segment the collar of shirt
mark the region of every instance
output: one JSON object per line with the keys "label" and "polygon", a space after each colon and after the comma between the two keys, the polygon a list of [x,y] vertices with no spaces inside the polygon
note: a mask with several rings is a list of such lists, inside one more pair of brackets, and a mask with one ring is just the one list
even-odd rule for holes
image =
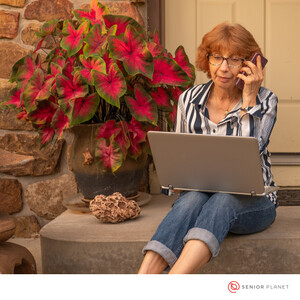
{"label": "collar of shirt", "polygon": [[[195,107],[197,111],[201,111],[204,115],[204,112],[207,100],[211,89],[213,85],[213,81],[211,79],[210,81],[204,84],[203,85],[199,92],[195,93],[196,94],[191,97],[190,103],[194,104]],[[228,113],[228,115],[218,124],[220,125],[230,120],[230,121],[238,119],[240,114],[240,109],[242,106],[242,98],[237,105],[236,104],[235,109]],[[255,117],[260,118],[262,117],[261,108],[262,110],[261,105],[262,101],[260,95],[260,89],[256,98],[256,104],[253,108],[248,111],[249,114]]]}

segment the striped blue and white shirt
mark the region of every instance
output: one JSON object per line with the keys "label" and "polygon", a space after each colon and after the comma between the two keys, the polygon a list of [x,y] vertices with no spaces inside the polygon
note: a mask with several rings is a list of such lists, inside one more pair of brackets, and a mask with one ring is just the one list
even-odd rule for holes
{"label": "striped blue and white shirt", "polygon": [[[240,117],[240,109],[242,106],[242,98],[223,120],[216,124],[210,120],[206,103],[213,83],[212,79],[209,83],[197,85],[184,91],[179,98],[177,116],[175,130],[176,132],[220,135],[243,136],[249,136],[254,137],[258,140],[261,158],[261,162],[265,186],[275,186],[271,170],[270,155],[267,148],[272,130],[276,121],[277,109],[277,104],[278,100],[276,95],[266,88],[261,87],[256,98],[256,106],[250,109],[247,113]],[[266,196],[277,206],[277,192],[272,192]]]}

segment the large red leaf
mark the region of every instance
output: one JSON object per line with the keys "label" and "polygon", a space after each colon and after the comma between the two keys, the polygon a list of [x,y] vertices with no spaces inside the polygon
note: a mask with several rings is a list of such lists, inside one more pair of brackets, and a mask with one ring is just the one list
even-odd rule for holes
{"label": "large red leaf", "polygon": [[105,73],[106,71],[106,66],[105,62],[102,58],[98,57],[90,57],[86,59],[82,54],[79,58],[81,63],[82,63],[83,67],[77,69],[80,74],[81,75],[83,80],[87,82],[89,85],[93,85],[93,78],[91,72],[92,70],[96,70],[96,71]]}
{"label": "large red leaf", "polygon": [[74,78],[73,74],[74,68],[72,64],[70,62],[66,61],[64,66],[63,68],[63,72],[61,73],[71,81],[73,81],[73,76]]}
{"label": "large red leaf", "polygon": [[118,134],[115,138],[115,140],[119,145],[120,146],[123,153],[124,160],[125,160],[128,152],[128,148],[130,147],[130,143],[128,126],[127,122],[123,121],[119,121],[121,122],[118,122],[118,128],[120,128],[120,132]]}
{"label": "large red leaf", "polygon": [[120,107],[120,103],[119,99],[126,93],[127,87],[126,82],[122,73],[119,69],[116,64],[112,64],[107,74],[101,73],[92,69],[92,75],[94,80],[94,84],[97,91],[99,95],[109,103],[115,106]]}
{"label": "large red leaf", "polygon": [[51,126],[55,129],[56,133],[58,136],[59,138],[62,134],[64,129],[68,128],[69,126],[69,119],[62,109],[58,109],[55,114],[52,121]]}
{"label": "large red leaf", "polygon": [[35,110],[28,114],[28,119],[32,121],[35,124],[39,125],[46,124],[50,124],[52,121],[54,114],[56,113],[57,107],[53,102],[46,100],[47,101],[43,101],[39,102],[37,107]]}
{"label": "large red leaf", "polygon": [[155,125],[157,124],[158,116],[157,107],[151,96],[150,96],[140,84],[136,84],[134,88],[135,96],[135,98],[129,97],[125,97],[125,100],[128,106],[133,117],[139,121],[143,121],[148,122]]}
{"label": "large red leaf", "polygon": [[154,34],[150,33],[149,32],[150,38],[147,44],[148,48],[151,53],[153,57],[162,56],[166,56],[167,54],[167,50],[163,48],[160,42],[159,36],[157,30]]}
{"label": "large red leaf", "polygon": [[119,127],[116,127],[116,121],[114,120],[109,120],[100,126],[96,134],[96,138],[99,139],[101,138],[108,139],[112,136],[117,136],[121,130]]}
{"label": "large red leaf", "polygon": [[178,87],[171,87],[170,89],[172,96],[172,100],[174,100],[177,104],[180,95],[181,95],[183,91]]}
{"label": "large red leaf", "polygon": [[142,128],[141,123],[136,120],[133,117],[128,125],[129,133],[130,146],[129,149],[129,156],[135,159],[136,159],[142,154],[143,150],[143,148],[142,143],[146,141],[146,131]]}
{"label": "large red leaf", "polygon": [[63,75],[57,75],[56,78],[57,93],[58,93],[60,100],[64,101],[68,101],[74,98],[78,98],[86,96],[88,92],[88,86],[84,83],[79,74],[75,74],[72,80],[69,79]]}
{"label": "large red leaf", "polygon": [[95,153],[95,155],[102,168],[105,170],[115,172],[122,165],[123,159],[123,154],[121,149],[119,145],[114,141],[113,137],[109,139],[111,140],[107,140],[103,138],[100,138],[97,142]]}
{"label": "large red leaf", "polygon": [[146,139],[146,131],[142,128],[141,123],[134,118],[133,117],[128,125],[128,129],[132,134],[132,136],[135,142],[140,143],[144,142]]}
{"label": "large red leaf", "polygon": [[29,82],[26,86],[24,90],[23,97],[24,104],[28,112],[36,108],[36,101],[41,100],[47,99],[50,95],[50,92],[51,86],[55,78],[51,78],[47,80],[44,79],[44,72],[40,69],[36,69],[31,78]]}
{"label": "large red leaf", "polygon": [[82,48],[85,35],[87,32],[89,26],[89,22],[84,22],[80,25],[78,29],[75,29],[72,23],[68,20],[64,21],[63,31],[62,31],[64,36],[60,43],[60,46],[67,51],[68,55],[71,56],[75,54]]}
{"label": "large red leaf", "polygon": [[12,69],[12,74],[10,78],[10,82],[15,82],[15,81],[28,83],[27,82],[29,81],[33,74],[36,68],[36,64],[31,56],[27,55],[15,63],[15,64]]}
{"label": "large red leaf", "polygon": [[[142,144],[141,144],[137,142],[131,137],[130,140],[130,145],[129,149],[128,154],[131,158],[136,159],[142,154],[143,150]],[[132,133],[130,133],[130,136],[132,136]]]}
{"label": "large red leaf", "polygon": [[130,25],[135,28],[142,38],[146,39],[146,34],[144,28],[137,22],[133,19],[129,17],[120,15],[103,15],[103,17],[105,24],[108,27],[106,28],[111,28],[112,26],[117,25],[117,30],[116,35],[118,36],[125,32],[126,29],[128,25]]}
{"label": "large red leaf", "polygon": [[190,83],[190,79],[188,76],[177,63],[173,60],[169,58],[165,57],[157,57],[159,58],[154,58],[153,63],[154,61],[154,69],[153,80],[149,83],[154,86],[158,86],[162,84],[164,84],[176,86],[188,86]]}
{"label": "large red leaf", "polygon": [[108,73],[110,68],[113,63],[116,63],[114,59],[109,56],[109,52],[107,51],[103,53],[102,59],[105,61],[106,65],[106,73]]}
{"label": "large red leaf", "polygon": [[80,9],[76,10],[73,11],[73,12],[77,19],[79,19],[79,20],[84,18],[89,20],[93,25],[97,23],[101,24],[103,22],[102,17],[105,14],[109,13],[108,9],[103,5],[100,3],[98,3],[98,0],[92,0],[90,4],[90,10],[88,11]]}
{"label": "large red leaf", "polygon": [[44,37],[46,36],[55,34],[56,30],[57,32],[57,28],[59,21],[57,19],[53,19],[53,20],[46,22],[42,25],[40,32],[36,34],[40,37]]}
{"label": "large red leaf", "polygon": [[95,24],[85,38],[84,41],[86,43],[83,49],[83,52],[86,57],[91,56],[99,55],[102,51],[102,47],[103,47],[106,41],[106,37],[103,32],[99,24]]}
{"label": "large red leaf", "polygon": [[22,111],[15,117],[19,120],[26,121],[27,119],[28,112],[27,114],[26,110],[24,106],[20,107],[22,108]]}
{"label": "large red leaf", "polygon": [[175,60],[178,64],[187,74],[193,83],[195,80],[195,69],[193,65],[191,64],[190,63],[183,46],[180,46],[176,49],[175,54]]}
{"label": "large red leaf", "polygon": [[150,92],[150,94],[160,109],[165,110],[172,110],[172,107],[170,101],[170,97],[168,93],[164,88],[160,87],[158,87]]}
{"label": "large red leaf", "polygon": [[97,93],[92,94],[82,98],[78,98],[74,99],[73,105],[72,114],[70,125],[80,124],[89,120],[93,117],[97,110],[100,100]]}
{"label": "large red leaf", "polygon": [[123,62],[124,67],[128,74],[133,75],[140,73],[151,79],[152,79],[154,68],[153,61],[153,57],[148,49],[145,41],[135,29],[130,25],[128,25],[122,38],[114,36],[108,36],[108,42],[110,51],[112,57],[119,60]]}
{"label": "large red leaf", "polygon": [[160,46],[153,42],[147,42],[147,46],[149,50],[153,57],[162,56],[164,54],[163,50]]}
{"label": "large red leaf", "polygon": [[22,102],[23,92],[25,87],[23,86],[19,87],[17,87],[12,89],[9,93],[8,97],[7,98],[7,102],[3,103],[6,105],[12,108],[21,108],[22,104]]}
{"label": "large red leaf", "polygon": [[52,62],[51,61],[50,68],[50,73],[47,78],[47,79],[53,77],[54,77],[59,74],[61,74],[63,69],[59,64]]}
{"label": "large red leaf", "polygon": [[51,142],[55,134],[55,132],[53,128],[48,126],[46,127],[42,127],[44,128],[39,129],[40,139],[41,145],[44,146]]}

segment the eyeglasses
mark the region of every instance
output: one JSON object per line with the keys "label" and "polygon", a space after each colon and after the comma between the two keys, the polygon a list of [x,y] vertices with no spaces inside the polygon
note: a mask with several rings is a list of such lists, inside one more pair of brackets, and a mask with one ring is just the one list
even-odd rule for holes
{"label": "eyeglasses", "polygon": [[207,54],[207,58],[210,64],[215,65],[213,66],[218,66],[222,64],[224,60],[226,60],[229,67],[236,68],[240,67],[245,60],[246,59],[238,58],[224,57],[217,55],[211,55]]}

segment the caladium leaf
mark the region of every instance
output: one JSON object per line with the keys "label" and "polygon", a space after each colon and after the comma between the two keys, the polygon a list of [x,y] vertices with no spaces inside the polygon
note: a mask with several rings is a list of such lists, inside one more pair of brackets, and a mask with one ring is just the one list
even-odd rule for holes
{"label": "caladium leaf", "polygon": [[99,162],[101,166],[104,170],[115,172],[122,165],[123,159],[123,154],[121,148],[114,140],[112,136],[109,141],[103,138],[100,138],[97,142],[95,153],[95,155]]}
{"label": "caladium leaf", "polygon": [[[46,58],[46,60],[48,63],[48,72],[50,72],[50,66],[52,62],[55,63],[59,65],[63,68],[64,67],[66,63],[66,59],[64,58],[62,54],[59,50],[60,49],[56,48],[50,52]],[[64,51],[66,50],[61,49]],[[59,45],[58,46],[59,48]]]}
{"label": "caladium leaf", "polygon": [[175,54],[175,60],[178,64],[186,73],[189,77],[191,79],[192,83],[195,81],[195,70],[194,66],[190,63],[183,46],[180,46],[176,49]]}
{"label": "caladium leaf", "polygon": [[[137,142],[133,139],[132,138],[130,139],[131,141],[128,153],[131,158],[136,159],[142,154],[143,149],[142,144],[141,144]],[[130,136],[132,136],[132,133],[130,133]]]}
{"label": "caladium leaf", "polygon": [[110,15],[106,14],[108,15],[103,15],[103,17],[105,24],[107,28],[111,28],[112,26],[117,25],[117,30],[116,35],[118,36],[124,33],[128,25],[130,25],[135,28],[142,38],[146,39],[146,34],[145,30],[138,22],[131,18],[126,16],[116,15]]}
{"label": "caladium leaf", "polygon": [[34,122],[34,124],[41,125],[46,124],[50,124],[52,121],[54,114],[56,113],[57,107],[53,102],[46,100],[47,101],[43,101],[39,102],[37,108],[28,114],[28,119]]}
{"label": "caladium leaf", "polygon": [[57,27],[59,23],[60,22],[56,19],[51,20],[43,24],[39,33],[36,34],[40,37],[46,37],[44,36],[52,35],[56,33]]}
{"label": "caladium leaf", "polygon": [[140,122],[139,122],[134,118],[133,117],[128,125],[129,131],[134,135],[132,135],[134,140],[138,143],[141,143],[145,141],[146,139],[146,132],[142,127]]}
{"label": "caladium leaf", "polygon": [[99,128],[96,134],[96,138],[99,139],[101,138],[108,139],[112,136],[116,136],[120,133],[121,129],[122,128],[116,127],[116,121],[114,120],[109,120],[99,127]]}
{"label": "caladium leaf", "polygon": [[51,125],[55,130],[59,138],[62,134],[63,130],[69,127],[69,123],[70,123],[69,119],[63,110],[59,108],[53,117]]}
{"label": "caladium leaf", "polygon": [[80,124],[89,120],[92,118],[97,110],[100,100],[97,93],[92,94],[82,98],[78,98],[74,99],[72,113],[70,125]]}
{"label": "caladium leaf", "polygon": [[102,58],[105,61],[106,65],[106,72],[104,73],[108,73],[110,68],[113,63],[116,63],[114,59],[110,57],[109,56],[109,52],[107,51],[108,52],[104,52]]}
{"label": "caladium leaf", "polygon": [[22,106],[22,111],[15,117],[19,120],[21,120],[26,121],[27,119],[28,112],[27,114],[26,110],[24,106]]}
{"label": "caladium leaf", "polygon": [[162,84],[165,84],[175,86],[188,86],[190,83],[190,79],[188,76],[177,63],[173,60],[169,58],[165,57],[158,57],[153,59],[154,65],[154,69],[153,80],[149,83],[154,86],[158,86]]}
{"label": "caladium leaf", "polygon": [[55,134],[55,132],[53,128],[48,126],[46,127],[42,127],[44,128],[39,129],[40,139],[41,145],[44,146],[51,142]]}
{"label": "caladium leaf", "polygon": [[71,81],[73,81],[73,79],[74,75],[73,77],[74,68],[72,64],[69,62],[67,60],[63,68],[62,74],[66,77]]}
{"label": "caladium leaf", "polygon": [[84,40],[85,44],[84,49],[83,47],[83,52],[86,57],[91,56],[98,56],[102,54],[107,43],[107,36],[110,35],[114,35],[116,31],[116,26],[111,27],[108,32],[107,34],[102,30],[99,24],[95,24],[90,31],[86,36]]}
{"label": "caladium leaf", "polygon": [[7,98],[7,102],[4,103],[5,105],[10,107],[13,108],[21,108],[22,104],[22,102],[23,92],[25,87],[23,86],[19,87],[17,87],[12,89],[9,93],[9,94]]}
{"label": "caladium leaf", "polygon": [[118,134],[115,138],[115,140],[119,145],[120,146],[123,153],[123,157],[125,161],[128,151],[129,146],[130,148],[129,130],[128,127],[127,122],[123,121],[119,121],[121,122],[118,122],[118,127],[120,128],[120,132]]}
{"label": "caladium leaf", "polygon": [[86,43],[83,49],[83,52],[86,57],[94,55],[99,55],[101,52],[103,46],[106,42],[106,37],[103,32],[99,24],[95,24],[85,38],[84,41]]}
{"label": "caladium leaf", "polygon": [[162,48],[162,47],[157,44],[153,42],[148,42],[147,45],[148,48],[153,57],[162,56],[164,53],[163,49]]}
{"label": "caladium leaf", "polygon": [[172,101],[173,99],[177,104],[180,95],[181,95],[183,91],[178,87],[171,87],[170,89],[172,97]]}
{"label": "caladium leaf", "polygon": [[73,25],[70,21],[66,20],[65,22],[64,20],[63,30],[62,32],[64,36],[60,43],[60,46],[67,51],[69,57],[75,54],[82,48],[83,44],[84,37],[87,32],[89,26],[89,22],[84,22],[80,25],[78,29],[75,29]]}
{"label": "caladium leaf", "polygon": [[62,66],[56,63],[53,62],[50,64],[51,76],[54,77],[58,74],[61,74],[63,69]]}
{"label": "caladium leaf", "polygon": [[153,34],[149,33],[150,37],[149,41],[147,45],[148,45],[149,50],[153,56],[153,57],[162,56],[166,56],[167,54],[167,53],[166,49],[163,48],[160,42],[160,39],[157,31]]}
{"label": "caladium leaf", "polygon": [[130,25],[128,25],[122,38],[114,36],[108,36],[108,43],[112,58],[122,61],[125,69],[128,74],[133,75],[140,73],[151,79],[152,79],[154,68],[153,61],[153,57],[148,49],[145,41],[137,31]]}
{"label": "caladium leaf", "polygon": [[128,125],[129,131],[130,148],[129,146],[129,156],[135,159],[137,159],[140,154],[141,154],[143,150],[142,143],[146,141],[146,132],[142,127],[140,123],[135,119],[133,117]]}
{"label": "caladium leaf", "polygon": [[15,81],[19,82],[23,82],[27,83],[29,81],[33,74],[36,68],[35,62],[31,56],[27,55],[15,63],[15,64],[12,69],[12,74],[10,78],[10,82],[15,82]]}
{"label": "caladium leaf", "polygon": [[140,84],[136,84],[134,88],[135,96],[135,98],[129,97],[125,97],[125,100],[133,117],[139,121],[143,121],[148,122],[155,125],[157,124],[158,116],[157,107],[151,96],[150,96]]}
{"label": "caladium leaf", "polygon": [[43,42],[44,42],[44,39],[41,39],[38,43],[34,51],[32,52],[35,53],[39,50],[40,50],[41,47]]}
{"label": "caladium leaf", "polygon": [[45,80],[44,76],[44,72],[40,69],[36,69],[31,78],[29,82],[26,86],[24,90],[23,97],[24,104],[28,113],[36,108],[36,101],[41,100],[47,99],[50,95],[50,92],[51,86],[55,78],[51,78],[47,80]]}
{"label": "caladium leaf", "polygon": [[156,29],[154,33],[152,33],[148,34],[150,35],[150,39],[155,43],[158,45],[161,45],[158,31]]}
{"label": "caladium leaf", "polygon": [[122,73],[119,69],[116,64],[112,64],[107,74],[101,73],[92,69],[92,75],[94,80],[94,84],[98,94],[109,103],[115,106],[120,107],[120,103],[119,99],[126,93],[126,86],[127,88],[126,82]]}
{"label": "caladium leaf", "polygon": [[68,101],[74,98],[78,98],[86,96],[88,92],[88,87],[83,81],[79,74],[75,73],[74,77],[73,78],[71,82],[66,76],[62,75],[57,75],[56,78],[57,93],[58,93],[60,100]]}
{"label": "caladium leaf", "polygon": [[92,0],[90,6],[90,11],[82,10],[83,9],[74,10],[73,12],[77,19],[80,20],[84,18],[89,20],[93,25],[97,23],[102,23],[102,16],[109,13],[109,11],[105,6],[100,3],[98,3],[98,0]]}
{"label": "caladium leaf", "polygon": [[89,85],[93,85],[93,78],[91,72],[93,70],[104,73],[106,72],[106,66],[105,62],[102,58],[98,57],[90,57],[86,59],[82,54],[79,58],[84,68],[79,68],[77,69],[80,74],[81,75],[83,80],[87,82]]}
{"label": "caladium leaf", "polygon": [[172,107],[170,101],[170,97],[168,93],[164,88],[160,87],[158,87],[150,92],[150,94],[160,109],[165,110],[172,110]]}

